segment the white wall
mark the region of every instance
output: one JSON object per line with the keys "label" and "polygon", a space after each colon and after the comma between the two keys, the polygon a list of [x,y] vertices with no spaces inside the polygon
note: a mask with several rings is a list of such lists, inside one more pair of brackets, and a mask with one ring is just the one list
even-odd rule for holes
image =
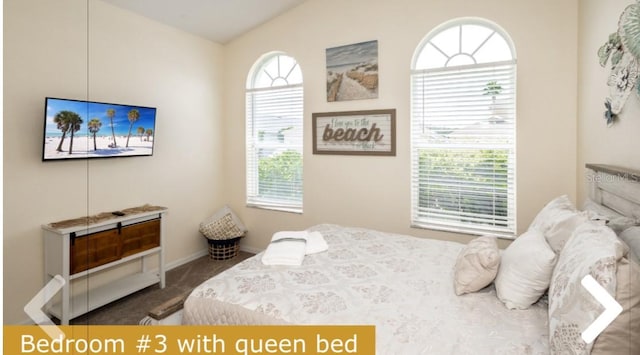
{"label": "white wall", "polygon": [[609,34],[617,31],[619,18],[623,11],[634,0],[582,0],[580,4],[579,23],[580,38],[579,42],[578,119],[578,169],[577,184],[580,188],[579,200],[583,201],[587,197],[584,173],[586,163],[598,163],[615,165],[640,170],[640,138],[640,100],[635,92],[631,94],[619,116],[619,120],[611,127],[607,129],[606,122],[603,117],[605,100],[609,93],[609,88],[606,84],[610,71],[610,62],[605,69],[600,66],[597,53],[598,49],[608,40]]}
{"label": "white wall", "polygon": [[[227,199],[251,230],[242,244],[258,249],[265,247],[273,232],[285,229],[300,229],[325,222],[368,227],[414,235],[466,241],[469,237],[410,228],[409,74],[412,55],[423,37],[436,26],[453,18],[469,16],[483,17],[496,23],[507,31],[515,43],[518,61],[517,137],[517,163],[518,229],[523,232],[543,204],[561,194],[576,195],[577,37],[578,1],[543,0],[539,1],[484,0],[480,1],[455,0],[437,1],[409,0],[329,0],[317,1],[311,0],[225,46],[225,115],[228,119],[226,165]],[[244,87],[249,70],[261,55],[274,50],[283,51],[298,60],[304,77],[305,146],[304,151],[304,213],[300,215],[245,207]],[[313,155],[311,144],[311,113],[316,112],[372,109],[397,108],[397,157]],[[325,48],[370,40],[379,40],[379,99],[326,103]]]}
{"label": "white wall", "polygon": [[[4,202],[4,324],[20,323],[28,318],[21,309],[43,285],[43,244],[40,224],[150,203],[168,207],[166,261],[174,262],[206,250],[206,243],[197,230],[199,222],[224,204],[222,197],[222,133],[221,96],[222,46],[149,20],[98,1],[91,1],[87,20],[87,2],[82,0],[4,0]],[[123,158],[76,161],[41,162],[44,104],[45,96],[83,99],[157,107],[156,146],[152,157]]]}

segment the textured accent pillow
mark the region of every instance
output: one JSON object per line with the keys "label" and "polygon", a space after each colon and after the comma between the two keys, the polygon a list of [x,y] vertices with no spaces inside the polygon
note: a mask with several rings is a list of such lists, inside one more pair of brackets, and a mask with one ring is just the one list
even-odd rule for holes
{"label": "textured accent pillow", "polygon": [[591,275],[610,295],[615,295],[616,285],[616,271],[617,263],[622,257],[626,251],[623,245],[611,229],[603,225],[589,221],[578,227],[566,244],[560,255],[552,276],[549,292],[549,317],[550,353],[555,354],[589,354],[594,343],[588,344],[581,338],[581,332],[594,322],[597,317],[602,313],[603,309],[596,299],[581,285],[581,280],[587,275]]}
{"label": "textured accent pillow", "polygon": [[622,313],[596,338],[590,355],[628,354],[640,354],[640,265],[623,258],[618,262],[616,276],[616,294],[615,299],[623,308]]}
{"label": "textured accent pillow", "polygon": [[201,223],[198,230],[206,237],[213,240],[225,240],[235,238],[244,235],[246,228],[239,219],[228,206],[224,206],[224,207]]}
{"label": "textured accent pillow", "polygon": [[500,254],[495,237],[482,236],[474,239],[469,242],[458,255],[454,270],[454,287],[456,295],[461,295],[467,293],[475,292],[491,284],[496,276],[500,262]]}
{"label": "textured accent pillow", "polygon": [[534,229],[524,233],[512,242],[501,255],[501,262],[495,282],[497,297],[510,309],[526,309],[536,302],[548,289],[555,264],[558,257],[548,244],[541,231]]}
{"label": "textured accent pillow", "polygon": [[560,254],[565,245],[576,229],[581,225],[588,221],[587,214],[582,212],[575,212],[573,213],[557,217],[553,222],[554,222],[548,230],[544,233],[546,241],[556,254]]}
{"label": "textured accent pillow", "polygon": [[577,211],[567,195],[562,195],[549,202],[535,217],[528,230],[540,230],[544,235],[547,242],[556,254],[559,254],[567,241],[578,226],[588,220],[587,213]]}
{"label": "textured accent pillow", "polygon": [[632,227],[625,230],[619,234],[619,238],[623,240],[627,245],[630,249],[628,256],[629,260],[631,260],[639,264],[640,264],[640,227]]}

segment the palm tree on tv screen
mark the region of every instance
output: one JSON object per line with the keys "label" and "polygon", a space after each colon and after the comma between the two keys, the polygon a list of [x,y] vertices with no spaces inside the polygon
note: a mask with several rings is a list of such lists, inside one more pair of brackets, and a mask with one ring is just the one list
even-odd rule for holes
{"label": "palm tree on tv screen", "polygon": [[60,111],[53,117],[53,122],[57,124],[57,128],[62,131],[62,136],[56,151],[62,152],[62,146],[69,128],[69,116],[76,113],[69,111]]}
{"label": "palm tree on tv screen", "polygon": [[69,155],[73,154],[72,153],[73,145],[74,133],[80,130],[81,126],[83,122],[81,116],[74,112],[70,112],[69,119],[69,130],[71,133],[70,140]]}
{"label": "palm tree on tv screen", "polygon": [[110,120],[110,123],[112,131],[113,142],[111,146],[111,143],[109,146],[113,148],[117,147],[116,141],[115,130],[114,132],[113,118],[115,115],[115,109],[109,108],[111,109],[107,109],[106,114],[107,112],[107,116]]}
{"label": "palm tree on tv screen", "polygon": [[102,124],[99,118],[92,118],[88,123],[88,128],[89,132],[93,134],[94,151],[97,150],[96,137],[97,132],[100,130]]}
{"label": "palm tree on tv screen", "polygon": [[129,111],[128,115],[128,119],[130,123],[130,125],[127,138],[126,146],[128,149],[129,139],[131,135],[131,131],[134,123],[139,119],[140,115],[139,111],[137,109],[133,109]]}
{"label": "palm tree on tv screen", "polygon": [[137,128],[137,134],[139,137],[141,142],[142,142],[142,138],[144,134],[145,130],[144,127],[141,126]]}
{"label": "palm tree on tv screen", "polygon": [[153,134],[153,130],[151,129],[147,129],[145,133],[146,137],[147,142],[148,141],[150,140],[150,136]]}

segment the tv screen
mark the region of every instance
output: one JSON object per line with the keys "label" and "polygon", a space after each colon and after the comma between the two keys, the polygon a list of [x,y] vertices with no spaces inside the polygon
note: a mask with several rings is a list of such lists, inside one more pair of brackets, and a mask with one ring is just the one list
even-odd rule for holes
{"label": "tv screen", "polygon": [[47,97],[45,101],[45,115],[43,153],[43,161],[70,159],[78,159],[141,156],[149,156],[153,155],[156,112],[155,108],[134,105],[116,104]]}

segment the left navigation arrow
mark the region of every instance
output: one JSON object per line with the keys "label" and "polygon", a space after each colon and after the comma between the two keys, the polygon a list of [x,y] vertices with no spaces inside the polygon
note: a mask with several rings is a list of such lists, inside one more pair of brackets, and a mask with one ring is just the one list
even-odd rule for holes
{"label": "left navigation arrow", "polygon": [[58,339],[65,336],[61,329],[55,325],[47,315],[42,311],[42,307],[52,299],[55,295],[65,284],[65,280],[59,275],[57,275],[53,278],[25,305],[24,310],[34,322],[40,326],[52,339]]}

